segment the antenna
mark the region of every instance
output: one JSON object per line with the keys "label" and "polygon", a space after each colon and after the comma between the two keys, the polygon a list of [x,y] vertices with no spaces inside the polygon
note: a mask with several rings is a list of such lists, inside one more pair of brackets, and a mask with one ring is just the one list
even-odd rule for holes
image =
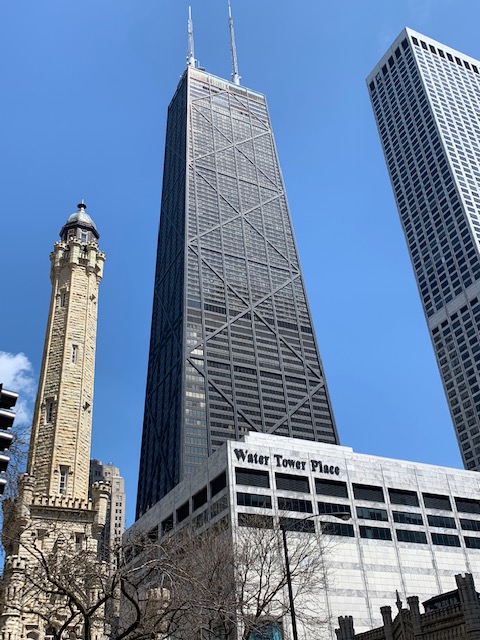
{"label": "antenna", "polygon": [[188,30],[188,48],[187,65],[192,67],[196,67],[194,53],[194,46],[193,25],[191,7],[190,5],[189,7]]}
{"label": "antenna", "polygon": [[232,82],[236,85],[240,85],[240,78],[238,71],[238,65],[235,40],[234,26],[231,8],[230,0],[228,0],[229,18],[230,42],[231,47],[232,63]]}

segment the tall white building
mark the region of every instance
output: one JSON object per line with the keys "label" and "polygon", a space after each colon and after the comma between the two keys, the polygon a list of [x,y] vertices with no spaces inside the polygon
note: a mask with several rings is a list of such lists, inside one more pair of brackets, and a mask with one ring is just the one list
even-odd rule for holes
{"label": "tall white building", "polygon": [[368,77],[367,82],[388,168],[416,279],[464,463],[467,469],[480,470],[480,211],[480,62],[414,31],[405,28]]}

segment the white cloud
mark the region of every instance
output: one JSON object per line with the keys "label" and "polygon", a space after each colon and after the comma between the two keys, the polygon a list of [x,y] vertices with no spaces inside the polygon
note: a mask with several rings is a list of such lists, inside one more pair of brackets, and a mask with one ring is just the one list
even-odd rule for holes
{"label": "white cloud", "polygon": [[0,381],[6,389],[19,393],[19,398],[14,409],[17,415],[15,422],[18,426],[30,424],[31,422],[36,390],[36,380],[33,373],[33,367],[30,361],[26,355],[22,353],[14,354],[0,351]]}

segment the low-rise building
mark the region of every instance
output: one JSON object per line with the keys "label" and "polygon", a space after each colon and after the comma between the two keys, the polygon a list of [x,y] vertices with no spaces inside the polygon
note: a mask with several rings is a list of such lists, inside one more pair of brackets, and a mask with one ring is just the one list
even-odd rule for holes
{"label": "low-rise building", "polygon": [[[325,564],[327,568],[327,588],[315,593],[313,606],[324,609],[328,614],[331,636],[338,616],[354,614],[357,631],[363,631],[381,624],[380,608],[395,600],[397,592],[404,598],[414,594],[426,599],[455,588],[455,574],[466,571],[480,580],[480,475],[468,471],[355,453],[351,448],[281,437],[250,433],[240,442],[228,442],[212,455],[195,475],[179,484],[135,523],[128,533],[143,532],[154,538],[189,524],[201,528],[225,519],[235,533],[242,526],[256,525],[260,515],[267,526],[286,529],[287,544],[291,529],[317,536],[319,545],[325,545]],[[289,629],[290,619],[282,620],[283,629]]]}
{"label": "low-rise building", "polygon": [[412,638],[421,638],[431,640],[442,640],[446,638],[455,638],[459,640],[478,640],[480,636],[480,600],[471,574],[455,576],[457,589],[434,597],[423,603],[424,613],[420,614],[419,596],[411,596],[407,598],[407,608],[403,607],[402,601],[398,597],[396,602],[398,612],[393,620],[391,606],[385,606],[380,609],[383,621],[382,626],[360,634],[355,634],[353,617],[349,616],[339,618],[339,627],[336,631],[337,640],[391,640],[406,640]]}

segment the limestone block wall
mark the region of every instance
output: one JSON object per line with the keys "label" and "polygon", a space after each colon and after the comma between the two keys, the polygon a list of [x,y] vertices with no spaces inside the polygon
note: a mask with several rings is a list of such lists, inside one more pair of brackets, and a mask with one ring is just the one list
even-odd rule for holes
{"label": "limestone block wall", "polygon": [[[74,562],[79,553],[90,554],[92,558],[97,556],[97,541],[93,534],[95,512],[92,502],[79,504],[71,499],[60,497],[56,497],[37,500],[28,507],[29,517],[23,520],[22,529],[15,543],[15,553],[6,558],[3,575],[0,581],[0,637],[11,640],[18,640],[29,637],[28,633],[35,632],[35,637],[44,638],[49,621],[58,618],[59,623],[64,621],[68,600],[63,601],[58,599],[53,602],[49,591],[54,588],[54,582],[50,582],[45,571],[41,567],[41,558],[45,558],[47,563],[51,563],[53,558],[57,558],[61,562]],[[102,630],[98,637],[103,637],[103,609],[100,609],[93,622]],[[69,631],[82,632],[81,623],[77,620]]]}
{"label": "limestone block wall", "polygon": [[87,501],[88,489],[96,342],[98,288],[103,272],[104,255],[95,243],[84,245],[75,237],[65,242],[56,243],[51,258],[52,291],[41,374],[34,416],[28,466],[28,473],[36,479],[36,493],[49,496],[60,495]]}

